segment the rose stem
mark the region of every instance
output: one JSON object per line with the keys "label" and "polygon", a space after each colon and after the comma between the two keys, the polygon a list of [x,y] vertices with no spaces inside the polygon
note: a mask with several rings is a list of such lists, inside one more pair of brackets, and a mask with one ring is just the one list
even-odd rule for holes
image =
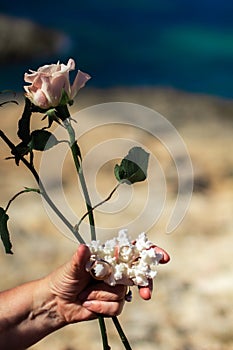
{"label": "rose stem", "polygon": [[[67,117],[63,122],[64,127],[66,128],[69,135],[70,141],[70,147],[72,154],[74,162],[79,178],[83,192],[88,213],[89,220],[91,232],[91,238],[92,240],[96,240],[95,224],[94,219],[93,211],[92,207],[84,176],[81,164],[81,153],[76,141],[75,137],[75,133],[70,121],[69,117]],[[104,350],[109,350],[111,349],[108,343],[107,335],[106,330],[105,321],[103,316],[99,316],[98,319],[101,332],[103,347]],[[68,113],[68,109],[64,112]]]}
{"label": "rose stem", "polygon": [[93,211],[98,207],[106,202],[111,199],[112,196],[121,184],[122,183],[118,183],[106,198],[100,202],[95,205],[88,211],[82,216],[77,225],[75,225],[75,230],[76,228],[77,232],[79,232],[79,228],[82,222],[85,218],[88,214],[89,216],[90,211]]}
{"label": "rose stem", "polygon": [[132,349],[124,332],[117,317],[115,316],[113,316],[112,319],[120,337],[122,342],[125,347],[126,350],[132,350]]}
{"label": "rose stem", "polygon": [[72,154],[74,162],[79,178],[83,192],[88,213],[92,240],[96,240],[96,235],[94,218],[93,211],[91,204],[91,202],[86,183],[84,176],[82,167],[81,162],[81,157],[80,150],[75,139],[75,133],[69,118],[66,118],[63,122],[64,127],[66,128],[69,135],[70,141],[70,147]]}
{"label": "rose stem", "polygon": [[40,189],[41,194],[56,214],[76,237],[79,241],[81,243],[85,244],[85,242],[81,236],[75,231],[73,226],[60,211],[55,205],[46,192],[38,173],[37,172],[33,165],[29,162],[20,154],[15,146],[10,140],[4,133],[1,129],[0,132],[0,136],[3,140],[8,146],[11,150],[14,155],[17,155],[22,162],[30,171],[34,177]]}
{"label": "rose stem", "polygon": [[105,321],[104,322],[104,317],[100,316],[98,318],[101,331],[102,340],[103,344],[103,349],[106,350],[110,350],[111,348],[108,343],[106,328]]}
{"label": "rose stem", "polygon": [[35,189],[30,191],[27,189],[25,189],[17,193],[9,200],[7,205],[5,209],[5,213],[6,213],[10,206],[13,201],[19,196],[24,193],[32,192],[36,192],[40,194],[40,190]]}
{"label": "rose stem", "polygon": [[[94,219],[93,210],[97,207],[102,204],[106,201],[110,199],[113,194],[117,189],[121,183],[118,183],[115,187],[111,192],[107,198],[93,207],[92,207],[85,180],[82,169],[81,163],[78,158],[82,159],[81,158],[80,150],[75,139],[75,133],[73,129],[69,117],[63,121],[63,124],[67,130],[69,135],[70,141],[70,146],[77,171],[79,175],[80,182],[82,187],[86,203],[87,209],[87,213],[83,216],[79,222],[75,227],[77,231],[82,220],[88,215],[91,228],[91,236],[92,240],[96,240],[95,226]],[[120,324],[117,318],[113,317],[112,319],[121,339],[124,346],[126,350],[132,350]],[[101,332],[104,350],[109,350],[110,346],[108,345],[106,329],[104,318],[101,316],[98,317]]]}

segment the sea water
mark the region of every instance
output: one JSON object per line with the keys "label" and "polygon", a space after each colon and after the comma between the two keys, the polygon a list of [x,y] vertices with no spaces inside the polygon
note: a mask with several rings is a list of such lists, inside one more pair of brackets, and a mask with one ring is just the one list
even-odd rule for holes
{"label": "sea water", "polygon": [[[210,94],[233,98],[232,82],[233,78],[233,2],[229,0],[197,0],[193,1],[181,0],[90,0],[45,1],[35,2],[27,0],[18,2],[2,2],[0,9],[3,13],[30,19],[40,24],[63,31],[69,37],[70,45],[62,50],[57,57],[50,58],[49,62],[45,59],[41,64],[55,62],[59,59],[65,61],[71,56],[76,60],[79,68],[92,75],[92,80],[87,84],[98,87],[123,86],[154,86],[175,88],[187,91]],[[0,67],[1,90],[8,76],[7,88],[11,85],[13,90],[22,85],[23,72],[29,68],[37,69],[39,62],[24,62]],[[11,70],[11,76],[7,73]]]}

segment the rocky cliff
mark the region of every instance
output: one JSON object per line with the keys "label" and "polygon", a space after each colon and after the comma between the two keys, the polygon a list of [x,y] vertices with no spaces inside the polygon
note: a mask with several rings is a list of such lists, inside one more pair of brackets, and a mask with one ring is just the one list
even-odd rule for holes
{"label": "rocky cliff", "polygon": [[34,59],[48,58],[68,48],[70,44],[68,36],[61,32],[50,28],[43,27],[38,24],[31,21],[31,20],[7,16],[0,13],[0,63],[28,62],[29,60]]}

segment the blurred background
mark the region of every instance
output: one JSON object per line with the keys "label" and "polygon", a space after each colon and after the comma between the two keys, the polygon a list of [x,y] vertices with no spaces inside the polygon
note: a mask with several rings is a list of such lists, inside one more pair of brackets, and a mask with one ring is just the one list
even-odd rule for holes
{"label": "blurred background", "polygon": [[[233,5],[232,1],[226,0],[221,1],[201,0],[192,1],[180,0],[149,0],[101,1],[93,0],[79,1],[69,0],[62,4],[54,0],[48,2],[42,1],[36,4],[28,0],[24,0],[19,3],[2,1],[0,7],[1,14],[7,16],[14,16],[8,23],[1,16],[0,27],[0,61],[1,89],[5,88],[6,80],[12,89],[20,87],[23,74],[28,67],[35,68],[44,62],[60,60],[66,60],[70,57],[74,57],[77,61],[79,67],[90,72],[94,79],[89,84],[99,87],[144,85],[172,87],[193,92],[213,94],[225,97],[232,97],[233,64]],[[19,17],[30,22],[19,22]]]}
{"label": "blurred background", "polygon": [[[177,178],[175,166],[170,156],[160,143],[141,130],[120,125],[90,134],[88,145],[84,139],[80,140],[84,153],[108,137],[131,139],[148,147],[159,162],[166,176],[167,192],[166,207],[161,217],[148,233],[151,239],[170,253],[171,261],[168,266],[160,266],[153,297],[150,302],[142,302],[133,288],[133,303],[128,303],[120,318],[134,350],[233,350],[233,315],[232,311],[233,291],[233,263],[232,258],[233,232],[233,137],[233,89],[233,2],[229,0],[197,0],[193,1],[177,0],[123,0],[47,1],[33,2],[28,0],[18,2],[0,1],[0,90],[10,89],[17,92],[16,100],[22,92],[24,72],[58,60],[65,62],[71,57],[75,59],[79,69],[89,73],[92,78],[80,93],[71,112],[104,102],[121,101],[143,105],[159,112],[173,124],[184,140],[192,160],[194,172],[194,188],[190,207],[184,219],[175,232],[169,235],[164,234],[168,216],[176,200]],[[32,194],[23,196],[11,206],[9,226],[11,230],[14,256],[7,256],[0,244],[0,288],[5,289],[29,280],[43,276],[67,260],[76,249],[76,244],[60,234],[48,217],[40,201]],[[64,350],[101,349],[101,341],[97,323],[93,322],[69,326],[49,336],[34,346],[33,350]],[[13,195],[25,186],[35,186],[33,179],[23,167],[17,168],[3,158],[10,156],[7,147],[0,141],[0,206],[4,206]],[[0,126],[13,141],[17,144],[16,126],[23,109],[23,102],[18,105],[5,105],[0,108]],[[112,168],[106,163],[98,180],[98,189],[103,197],[112,189]],[[64,171],[64,188],[71,203],[76,203],[72,166],[68,159]],[[141,183],[135,189],[136,199],[134,207],[122,212],[124,220],[135,214],[146,190]],[[119,226],[119,216],[96,214],[99,225]],[[110,320],[107,324],[112,350],[123,350]],[[88,111],[85,120],[78,120],[80,126],[92,124],[93,120]],[[41,117],[32,122],[41,127]],[[154,126],[145,124],[146,131]],[[1,95],[1,102],[5,100],[5,95]],[[138,234],[136,226],[133,235]]]}

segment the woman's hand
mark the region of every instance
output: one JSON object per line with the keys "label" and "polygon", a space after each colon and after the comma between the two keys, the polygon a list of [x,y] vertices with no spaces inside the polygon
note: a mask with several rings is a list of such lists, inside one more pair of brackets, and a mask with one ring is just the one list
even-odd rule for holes
{"label": "woman's hand", "polygon": [[109,317],[119,315],[122,310],[124,304],[126,291],[126,286],[120,285],[112,287],[103,282],[94,280],[86,270],[85,266],[90,257],[90,252],[88,247],[84,245],[80,245],[69,263],[67,263],[48,276],[49,282],[50,290],[56,300],[59,316],[63,319],[65,323],[71,323],[84,321],[93,319],[98,317],[99,314]]}
{"label": "woman's hand", "polygon": [[[50,280],[50,289],[57,301],[57,308],[59,315],[63,319],[65,323],[71,323],[89,320],[97,318],[99,314],[109,317],[111,316],[115,316],[121,313],[124,304],[127,287],[122,285],[110,286],[106,283],[94,280],[86,270],[86,264],[89,260],[90,256],[90,252],[88,247],[84,245],[80,245],[70,262],[69,262],[48,276]],[[150,280],[147,287],[139,287],[139,293],[142,299],[147,300],[151,299],[153,286],[152,280]],[[162,249],[155,246],[155,251],[163,256],[159,263],[167,263],[171,257]]]}
{"label": "woman's hand", "polygon": [[[96,281],[86,270],[86,264],[90,257],[90,252],[88,247],[84,245],[80,245],[70,261],[47,276],[39,280],[32,281],[0,293],[0,349],[22,350],[34,344],[47,335],[68,324],[95,319],[100,315],[107,317],[115,316],[121,313],[124,304],[127,287],[123,285],[110,286],[104,282]],[[151,299],[152,289],[152,281],[149,281],[149,286],[139,288],[139,293],[142,298],[146,300]],[[154,247],[157,253],[162,253],[163,256],[160,262],[165,263],[169,261],[169,256],[165,251],[157,247]]]}

